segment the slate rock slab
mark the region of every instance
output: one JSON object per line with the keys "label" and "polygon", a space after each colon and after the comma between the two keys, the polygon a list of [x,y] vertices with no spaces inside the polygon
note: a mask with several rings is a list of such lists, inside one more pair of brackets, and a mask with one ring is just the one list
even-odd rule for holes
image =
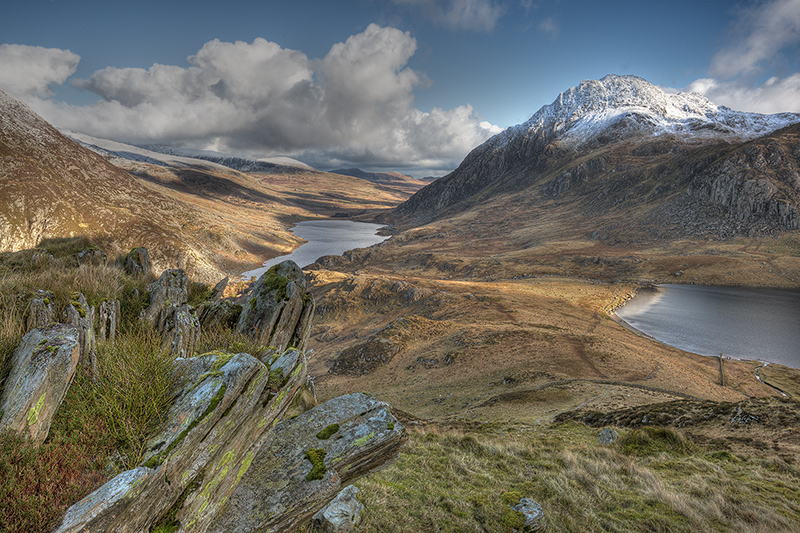
{"label": "slate rock slab", "polygon": [[80,357],[79,333],[75,326],[63,324],[55,324],[46,328],[32,330],[25,335],[11,358],[11,370],[5,384],[0,402],[0,429],[8,429],[22,435],[27,435],[37,444],[41,444],[47,437],[53,417],[64,399],[74,376]]}

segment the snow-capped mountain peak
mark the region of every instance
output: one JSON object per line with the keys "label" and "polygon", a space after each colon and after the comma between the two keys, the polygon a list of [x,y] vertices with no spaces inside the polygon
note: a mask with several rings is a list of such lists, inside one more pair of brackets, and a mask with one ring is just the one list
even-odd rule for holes
{"label": "snow-capped mountain peak", "polygon": [[800,115],[791,113],[768,115],[735,111],[715,104],[698,93],[668,92],[640,77],[628,75],[622,76],[610,74],[599,80],[586,80],[559,95],[553,103],[543,107],[526,122],[501,134],[501,140],[509,140],[516,135],[543,134],[549,138],[557,137],[566,144],[578,145],[594,137],[624,119],[632,119],[632,123],[654,135],[669,133],[682,137],[734,137],[738,139],[755,138],[800,121]]}

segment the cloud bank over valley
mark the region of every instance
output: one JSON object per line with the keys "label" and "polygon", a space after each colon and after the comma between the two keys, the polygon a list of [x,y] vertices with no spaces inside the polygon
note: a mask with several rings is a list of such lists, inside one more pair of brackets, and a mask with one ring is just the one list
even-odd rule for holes
{"label": "cloud bank over valley", "polygon": [[289,155],[321,168],[360,165],[445,170],[452,169],[471,149],[502,129],[480,119],[469,104],[424,112],[414,106],[414,89],[430,83],[426,76],[406,66],[418,47],[410,32],[372,24],[362,32],[332,46],[324,57],[317,60],[259,37],[252,42],[211,40],[187,60],[189,67],[155,64],[148,69],[107,67],[84,79],[70,79],[74,87],[97,94],[101,99],[87,106],[68,105],[50,98],[48,86],[65,82],[75,73],[80,57],[67,50],[17,45],[0,45],[0,86],[24,100],[43,117],[61,127],[133,144],[165,144],[259,156]]}

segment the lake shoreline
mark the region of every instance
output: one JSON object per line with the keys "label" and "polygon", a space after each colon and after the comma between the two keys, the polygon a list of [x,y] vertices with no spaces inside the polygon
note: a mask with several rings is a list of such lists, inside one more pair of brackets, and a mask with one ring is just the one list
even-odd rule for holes
{"label": "lake shoreline", "polygon": [[[638,335],[685,352],[710,357],[739,361],[748,361],[800,369],[800,361],[796,361],[796,353],[792,348],[796,334],[791,325],[797,314],[795,301],[800,300],[800,291],[775,287],[754,287],[668,283],[636,288],[632,297],[627,299],[609,314],[614,321]],[[627,317],[617,312],[628,307],[644,295],[642,288],[651,293],[651,301],[638,302],[642,306]],[[762,357],[734,352],[731,348],[746,352],[763,351],[775,357]]]}

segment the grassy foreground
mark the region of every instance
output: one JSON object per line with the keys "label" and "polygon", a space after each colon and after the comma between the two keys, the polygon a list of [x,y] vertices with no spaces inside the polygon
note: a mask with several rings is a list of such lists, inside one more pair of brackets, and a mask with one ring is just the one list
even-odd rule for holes
{"label": "grassy foreground", "polygon": [[674,429],[652,427],[618,431],[622,438],[611,447],[596,443],[600,430],[576,423],[560,423],[548,427],[483,425],[479,430],[421,428],[412,430],[409,444],[393,466],[357,482],[366,508],[358,532],[453,531],[511,531],[520,525],[520,518],[505,502],[527,496],[542,505],[548,532],[597,531],[647,531],[668,532],[725,531],[752,532],[797,531],[800,527],[800,467],[772,456],[747,456],[699,446]]}
{"label": "grassy foreground", "polygon": [[[148,437],[156,430],[173,398],[171,394],[173,357],[164,348],[160,337],[143,326],[137,317],[150,300],[145,286],[153,280],[153,276],[129,276],[110,258],[107,265],[78,264],[76,253],[94,246],[84,238],[44,240],[37,249],[0,254],[0,391],[8,375],[10,358],[25,333],[24,323],[30,300],[37,290],[50,291],[59,317],[75,293],[83,293],[90,305],[97,305],[105,299],[120,298],[122,311],[116,341],[97,344],[98,372],[92,376],[87,365],[80,365],[64,402],[56,414],[47,441],[37,449],[25,439],[7,432],[0,432],[0,532],[45,532],[55,528],[69,506],[121,471],[135,466],[140,462]],[[218,349],[256,352],[250,341],[227,330],[205,332],[197,353]],[[197,305],[210,295],[209,287],[198,283],[189,283],[190,305]]]}

